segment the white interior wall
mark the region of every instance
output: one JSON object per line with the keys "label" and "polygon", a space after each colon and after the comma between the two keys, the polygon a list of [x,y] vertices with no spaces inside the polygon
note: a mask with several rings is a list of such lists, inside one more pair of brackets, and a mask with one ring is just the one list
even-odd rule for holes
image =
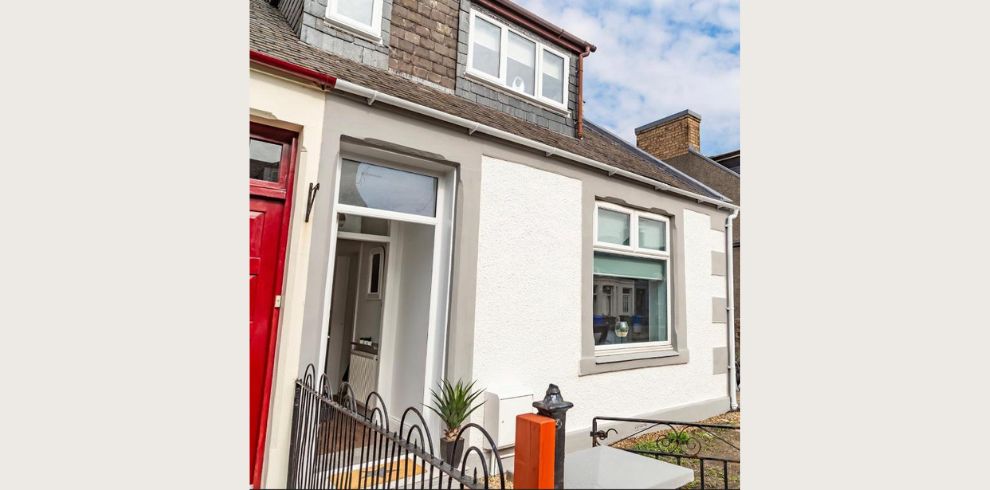
{"label": "white interior wall", "polygon": [[397,303],[395,323],[395,340],[392,346],[383,346],[383,351],[393,355],[391,396],[388,402],[393,416],[398,417],[409,406],[422,409],[423,394],[426,384],[424,377],[430,316],[430,305],[434,246],[434,226],[406,223],[395,223],[397,239],[401,244],[395,248],[401,256],[397,260]]}
{"label": "white interior wall", "polygon": [[[726,396],[726,376],[712,374],[712,348],[726,345],[725,325],[712,323],[712,297],[724,297],[724,278],[711,276],[711,250],[721,250],[721,232],[712,231],[710,216],[688,210],[676,218],[684,236],[684,253],[685,287],[687,332],[690,360],[687,364],[647,368],[580,376],[581,330],[587,323],[582,317],[582,252],[589,245],[582,242],[582,223],[586,218],[581,203],[582,185],[581,181],[516,163],[485,157],[483,161],[480,210],[477,291],[474,346],[474,375],[481,387],[509,384],[525,386],[539,399],[551,382],[559,385],[564,397],[576,405],[568,413],[568,432],[588,427],[595,415],[637,416],[666,408]],[[478,423],[480,414],[471,418]]]}

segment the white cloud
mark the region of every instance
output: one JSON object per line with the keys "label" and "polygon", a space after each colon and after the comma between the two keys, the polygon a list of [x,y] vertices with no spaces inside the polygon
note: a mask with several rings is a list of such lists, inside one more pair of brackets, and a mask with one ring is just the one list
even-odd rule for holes
{"label": "white cloud", "polygon": [[709,155],[739,148],[739,0],[599,0],[589,1],[567,0],[516,0],[523,6],[597,46],[598,50],[585,60],[585,107],[587,118],[606,127],[629,141],[635,141],[633,128],[684,109],[690,109],[702,115],[702,151]]}

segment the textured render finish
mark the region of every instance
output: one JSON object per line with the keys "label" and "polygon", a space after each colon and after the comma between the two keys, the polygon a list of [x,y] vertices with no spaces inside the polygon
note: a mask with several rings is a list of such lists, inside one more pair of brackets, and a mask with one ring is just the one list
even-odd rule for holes
{"label": "textured render finish", "polygon": [[636,130],[636,138],[637,146],[662,160],[681,155],[686,154],[691,150],[700,151],[700,118],[695,114],[685,110],[676,117],[672,118],[660,124],[654,125],[647,125]]}
{"label": "textured render finish", "polygon": [[428,82],[449,91],[454,90],[457,59],[458,25],[459,19],[459,0],[433,0],[429,1],[409,0],[394,0],[391,21],[391,54],[389,60],[389,67],[392,71]]}
{"label": "textured render finish", "polygon": [[305,0],[302,16],[301,40],[324,51],[383,70],[388,69],[389,47],[386,43],[390,38],[390,19],[393,6],[393,0],[383,0],[381,31],[382,42],[376,42],[365,38],[366,35],[357,34],[345,28],[339,27],[326,19],[327,0]]}
{"label": "textured render finish", "polygon": [[659,409],[725,397],[725,378],[712,376],[713,348],[726,345],[725,329],[713,328],[710,312],[712,298],[725,290],[710,280],[711,236],[709,215],[685,209],[680,218],[684,230],[684,255],[687,340],[689,349],[696,353],[687,364],[629,370],[580,377],[578,360],[582,347],[582,283],[583,227],[590,224],[581,207],[582,181],[526,166],[486,157],[482,163],[472,376],[483,386],[510,383],[526,387],[538,397],[551,382],[559,385],[566,399],[576,404],[568,414],[568,429],[589,428],[592,416],[605,414],[630,416],[654,412]]}
{"label": "textured render finish", "polygon": [[724,252],[712,251],[712,276],[726,276],[726,255]]}
{"label": "textured render finish", "polygon": [[[556,132],[573,137],[576,124],[575,116],[577,104],[577,56],[565,50],[479,5],[475,5],[469,0],[460,0],[459,11],[459,30],[457,46],[456,94],[469,100],[498,110]],[[541,40],[569,57],[568,92],[568,110],[566,114],[562,111],[546,108],[522,96],[514,94],[507,88],[501,87],[466,76],[470,20],[470,12],[473,8],[501,21],[519,31]]]}
{"label": "textured render finish", "polygon": [[[581,181],[483,156],[482,165],[478,246],[477,294],[475,314],[474,372],[481,386],[521,382],[539,396],[546,390],[546,383],[575,379],[581,339],[578,330],[581,323]],[[569,400],[575,396],[574,392],[564,391]]]}

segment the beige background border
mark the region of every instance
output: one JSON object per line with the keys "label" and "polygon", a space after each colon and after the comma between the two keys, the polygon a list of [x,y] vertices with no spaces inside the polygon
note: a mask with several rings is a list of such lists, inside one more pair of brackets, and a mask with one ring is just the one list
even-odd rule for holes
{"label": "beige background border", "polygon": [[[8,210],[1,258],[5,339],[0,345],[0,370],[4,377],[4,482],[13,487],[37,485],[40,474],[47,486],[91,485],[106,488],[244,488],[247,438],[247,283],[243,279],[246,194],[242,170],[247,148],[247,3],[237,0],[186,5],[132,2],[63,2],[39,25],[36,3],[11,3],[0,36],[10,47],[3,93],[5,137],[3,202]],[[977,367],[990,345],[985,312],[987,274],[985,115],[990,111],[985,46],[990,45],[988,6],[975,2],[846,2],[749,2],[743,10],[742,145],[746,153],[747,242],[743,290],[746,306],[743,456],[747,487],[827,489],[843,487],[945,488],[971,485],[970,473],[953,469],[983,467],[988,427],[938,431],[938,446],[953,449],[951,465],[909,465],[929,440],[918,438],[919,420],[977,421],[987,409],[987,375]],[[823,464],[850,447],[846,434],[855,432],[872,448],[869,458],[846,458],[836,471],[822,471]],[[952,353],[934,358],[914,355],[934,347]]]}

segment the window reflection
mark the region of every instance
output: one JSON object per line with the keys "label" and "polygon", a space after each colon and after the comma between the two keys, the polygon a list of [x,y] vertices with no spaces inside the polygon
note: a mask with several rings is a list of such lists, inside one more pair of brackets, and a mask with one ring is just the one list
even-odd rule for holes
{"label": "window reflection", "polygon": [[663,261],[621,256],[596,252],[593,282],[593,331],[596,345],[626,344],[669,340],[667,310],[666,265]]}
{"label": "window reflection", "polygon": [[280,167],[282,152],[282,145],[251,138],[249,142],[250,166],[250,179],[262,180],[270,182],[279,182]]}

